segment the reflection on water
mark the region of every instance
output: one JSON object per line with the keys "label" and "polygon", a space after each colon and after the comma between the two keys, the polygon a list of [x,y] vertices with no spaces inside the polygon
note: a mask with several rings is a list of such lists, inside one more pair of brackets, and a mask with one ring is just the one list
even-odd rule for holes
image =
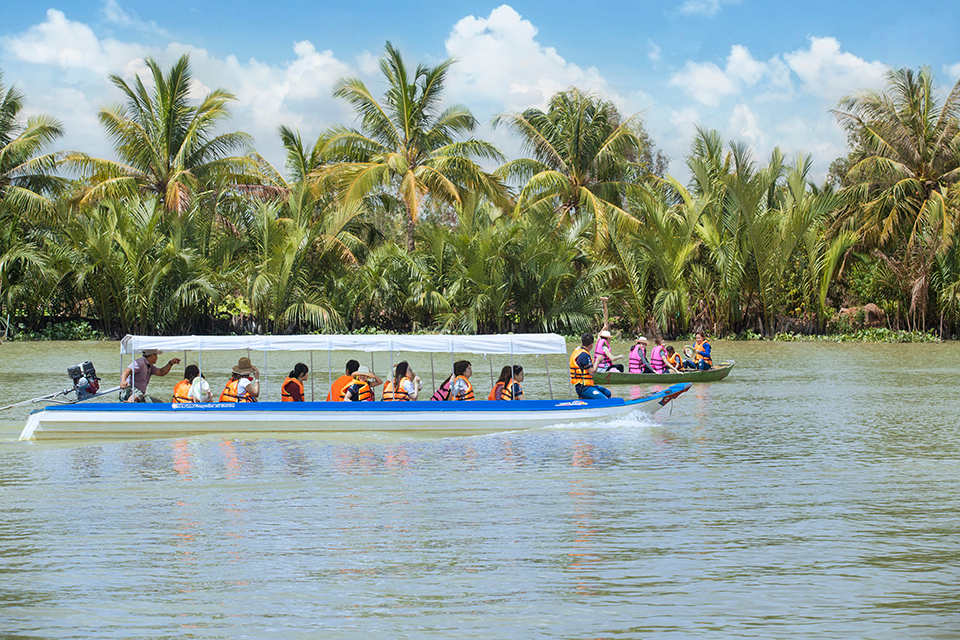
{"label": "reflection on water", "polygon": [[[611,422],[472,437],[333,434],[306,439],[207,437],[115,443],[17,443],[13,434],[0,444],[0,638],[275,638],[404,637],[549,638],[668,637],[849,638],[960,637],[956,606],[960,448],[954,345],[782,345],[720,343],[714,347],[738,361],[737,370],[723,383],[694,386],[668,414],[628,417]],[[838,372],[836,362],[898,362],[901,370],[847,368]]]}

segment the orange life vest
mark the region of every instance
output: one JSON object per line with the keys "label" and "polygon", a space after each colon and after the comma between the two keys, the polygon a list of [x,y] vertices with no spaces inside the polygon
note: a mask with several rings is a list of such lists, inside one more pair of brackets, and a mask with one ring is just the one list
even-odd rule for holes
{"label": "orange life vest", "polygon": [[668,356],[668,360],[673,367],[679,371],[683,371],[683,361],[679,353],[675,352],[673,356]]}
{"label": "orange life vest", "polygon": [[293,382],[299,389],[301,400],[302,402],[305,398],[305,391],[304,386],[300,380],[296,378],[292,378],[288,376],[283,382],[281,389],[281,400],[284,402],[291,402],[296,401],[293,395],[286,388],[288,383]]}
{"label": "orange life vest", "polygon": [[409,394],[402,386],[403,378],[401,381],[396,390],[394,390],[394,380],[387,380],[384,385],[382,397],[383,401],[410,401],[411,399]]}
{"label": "orange life vest", "polygon": [[[506,386],[505,386],[501,395],[501,399],[506,400],[523,400],[523,391],[521,385],[514,380],[512,378]],[[513,395],[513,391],[516,386],[517,392],[516,396]]]}
{"label": "orange life vest", "polygon": [[454,386],[456,380],[463,380],[467,386],[467,390],[462,397],[454,397],[453,400],[470,401],[474,400],[474,394],[472,386],[469,381],[466,377],[461,375],[462,376],[457,376],[453,383],[451,385],[451,390]]}
{"label": "orange life vest", "polygon": [[345,388],[355,380],[351,375],[342,375],[333,382],[331,389],[326,398],[327,401],[342,401],[342,393]]}
{"label": "orange life vest", "polygon": [[347,391],[352,389],[352,397],[351,401],[371,401],[374,399],[372,391],[368,384],[364,381],[355,379],[353,383],[345,386],[341,392],[340,397],[340,401],[346,401],[346,395]]}
{"label": "orange life vest", "polygon": [[238,395],[237,387],[240,379],[238,378],[232,378],[226,385],[219,398],[219,402],[256,402],[255,398],[245,393],[242,397]]}
{"label": "orange life vest", "polygon": [[173,391],[173,403],[194,403],[195,401],[190,395],[190,391],[193,383],[189,380],[185,379],[179,382],[178,382]]}
{"label": "orange life vest", "polygon": [[[490,392],[488,396],[488,400],[495,401],[502,398],[502,391],[504,387],[504,382],[497,382],[494,387]],[[500,390],[501,398],[498,398],[497,395],[498,390]]]}
{"label": "orange life vest", "polygon": [[705,344],[709,346],[709,342],[705,339],[702,343],[696,344],[694,345],[695,353],[695,361],[699,363],[699,361],[703,360],[712,366],[712,358],[706,355],[706,349],[702,346]]}
{"label": "orange life vest", "polygon": [[581,384],[587,386],[594,386],[593,377],[589,370],[580,368],[576,361],[580,354],[587,354],[589,357],[589,351],[581,345],[574,350],[569,360],[570,383],[573,385]]}

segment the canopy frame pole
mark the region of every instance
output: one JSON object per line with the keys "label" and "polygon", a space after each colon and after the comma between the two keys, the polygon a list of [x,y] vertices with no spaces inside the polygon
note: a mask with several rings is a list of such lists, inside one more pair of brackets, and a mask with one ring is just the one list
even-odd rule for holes
{"label": "canopy frame pole", "polygon": [[328,393],[331,401],[335,401],[338,399],[333,397],[332,378],[332,349],[328,348],[328,383],[330,387],[330,391]]}
{"label": "canopy frame pole", "polygon": [[267,395],[267,353],[266,348],[263,353],[264,361],[264,370],[262,375],[263,379],[264,388],[263,389],[263,395],[265,399]]}
{"label": "canopy frame pole", "polygon": [[435,379],[434,366],[434,361],[433,354],[431,351],[430,355],[431,367],[431,387],[436,389]]}
{"label": "canopy frame pole", "polygon": [[[510,378],[508,384],[512,382],[515,374],[514,363],[514,358],[513,339],[511,336],[510,343]],[[512,385],[510,390],[511,400],[514,400],[513,393]]]}
{"label": "canopy frame pole", "polygon": [[492,361],[492,357],[489,358],[490,373],[491,383],[491,387],[494,387],[496,383],[494,376],[493,366]]}
{"label": "canopy frame pole", "polygon": [[314,362],[313,358],[314,354],[312,350],[310,352],[310,369],[313,374],[310,378],[311,382],[311,402],[315,402],[315,375]]}
{"label": "canopy frame pole", "polygon": [[554,398],[548,363],[549,357],[546,353],[544,357],[549,391],[551,400],[555,399]]}

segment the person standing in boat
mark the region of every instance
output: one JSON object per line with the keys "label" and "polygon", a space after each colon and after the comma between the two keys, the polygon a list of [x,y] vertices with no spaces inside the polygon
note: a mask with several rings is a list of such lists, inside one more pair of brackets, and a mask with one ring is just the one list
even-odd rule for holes
{"label": "person standing in boat", "polygon": [[119,398],[120,402],[158,402],[158,400],[146,395],[146,390],[152,375],[163,376],[168,374],[172,366],[181,362],[180,358],[173,358],[162,368],[155,367],[159,355],[163,353],[160,349],[144,349],[141,356],[124,369],[121,375]]}
{"label": "person standing in boat", "polygon": [[303,383],[307,380],[309,373],[309,368],[303,363],[297,363],[294,368],[281,384],[281,401],[286,402],[301,402],[305,401],[305,389]]}
{"label": "person standing in boat", "polygon": [[384,382],[365,366],[360,365],[353,373],[354,380],[341,391],[340,400],[345,401],[373,401],[374,399],[372,388],[380,385]]}
{"label": "person standing in boat", "polygon": [[422,386],[419,378],[414,372],[407,361],[402,361],[396,365],[393,379],[387,380],[384,384],[382,397],[383,401],[416,401]]}
{"label": "person standing in boat", "polygon": [[655,373],[646,351],[648,344],[647,339],[642,335],[636,338],[634,347],[630,350],[630,357],[628,363],[628,373]]}
{"label": "person standing in boat", "polygon": [[259,371],[252,363],[249,357],[244,356],[239,359],[237,365],[232,368],[232,374],[219,398],[219,402],[256,402],[259,395]]}
{"label": "person standing in boat", "polygon": [[699,370],[703,371],[712,369],[711,346],[705,335],[704,331],[698,330],[695,334],[695,344],[693,347],[693,360],[684,360],[685,367],[694,370]]}
{"label": "person standing in boat", "polygon": [[569,368],[571,383],[575,388],[578,397],[585,399],[602,399],[611,397],[611,392],[600,385],[596,385],[593,379],[593,373],[597,371],[590,354],[590,349],[593,345],[594,339],[592,333],[586,333],[582,335],[581,346],[575,349],[571,355],[569,362]]}

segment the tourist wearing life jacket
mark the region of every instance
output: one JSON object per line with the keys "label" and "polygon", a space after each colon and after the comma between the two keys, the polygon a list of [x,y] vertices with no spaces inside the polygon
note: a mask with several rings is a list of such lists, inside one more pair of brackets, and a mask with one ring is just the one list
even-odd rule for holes
{"label": "tourist wearing life jacket", "polygon": [[453,383],[451,385],[451,399],[455,401],[471,401],[475,400],[473,389],[469,379],[472,375],[472,364],[468,361],[461,361],[456,363],[454,368],[455,376]]}
{"label": "tourist wearing life jacket", "polygon": [[353,375],[354,381],[348,385],[341,391],[341,401],[373,401],[375,397],[371,388],[382,384],[382,380],[370,371],[366,366],[360,365]]}
{"label": "tourist wearing life jacket", "polygon": [[422,387],[419,377],[415,374],[407,361],[402,361],[396,365],[393,379],[385,381],[382,397],[383,401],[417,401],[419,391]]}
{"label": "tourist wearing life jacket", "polygon": [[505,387],[510,381],[512,378],[512,369],[510,365],[505,365],[502,369],[500,375],[493,388],[488,395],[488,401],[498,401],[502,399],[502,393]]}
{"label": "tourist wearing life jacket", "polygon": [[575,349],[571,355],[569,362],[570,382],[574,385],[578,397],[586,399],[598,399],[609,398],[611,395],[610,391],[594,383],[593,374],[596,369],[590,354],[590,349],[593,345],[594,339],[592,333],[584,333],[581,340],[581,346]]}
{"label": "tourist wearing life jacket", "polygon": [[523,368],[519,365],[514,365],[512,370],[513,374],[512,378],[507,382],[502,391],[501,396],[501,400],[524,400],[524,395],[521,383],[524,379],[524,375]]}
{"label": "tourist wearing life jacket", "polygon": [[327,401],[341,401],[343,392],[346,387],[354,381],[353,373],[359,369],[359,362],[354,359],[346,361],[345,374],[334,381],[326,398]]}
{"label": "tourist wearing life jacket", "polygon": [[309,373],[309,368],[303,363],[297,363],[294,368],[281,384],[281,401],[286,402],[301,402],[305,401],[305,392],[304,383],[308,377]]}
{"label": "tourist wearing life jacket", "polygon": [[680,354],[676,353],[674,348],[671,346],[665,346],[666,356],[666,362],[669,371],[673,373],[682,373],[684,368],[682,359]]}
{"label": "tourist wearing life jacket", "polygon": [[[448,401],[456,399],[454,387],[458,378],[463,377],[466,371],[470,369],[470,376],[472,372],[471,362],[464,360],[454,362],[453,373],[444,380],[431,397],[431,401]],[[470,389],[470,400],[474,400],[472,389],[468,380],[465,380]],[[461,390],[464,385],[461,383]]]}
{"label": "tourist wearing life jacket", "polygon": [[654,371],[648,358],[646,350],[648,345],[647,339],[641,335],[636,339],[634,347],[630,350],[630,356],[628,364],[628,373],[653,373]]}
{"label": "tourist wearing life jacket", "polygon": [[237,365],[232,368],[232,374],[219,398],[219,402],[256,402],[259,395],[259,372],[248,357],[240,357]]}
{"label": "tourist wearing life jacket", "polygon": [[193,380],[199,376],[199,369],[197,365],[188,365],[184,372],[185,378],[176,384],[173,391],[173,403],[193,403],[197,401],[192,397],[191,392],[193,384]]}
{"label": "tourist wearing life jacket", "polygon": [[623,364],[615,364],[615,361],[623,358],[623,355],[612,355],[610,348],[610,343],[611,335],[610,331],[605,328],[599,332],[599,338],[596,343],[594,350],[594,358],[597,372],[604,372],[612,370],[623,372]]}
{"label": "tourist wearing life jacket", "polygon": [[655,374],[664,374],[667,370],[667,365],[665,361],[665,357],[666,353],[663,344],[663,339],[656,335],[654,338],[655,345],[650,356],[650,364]]}
{"label": "tourist wearing life jacket", "polygon": [[705,336],[704,331],[697,331],[695,334],[695,345],[693,346],[694,356],[694,360],[684,360],[684,367],[695,370],[708,370],[712,368],[711,347]]}

